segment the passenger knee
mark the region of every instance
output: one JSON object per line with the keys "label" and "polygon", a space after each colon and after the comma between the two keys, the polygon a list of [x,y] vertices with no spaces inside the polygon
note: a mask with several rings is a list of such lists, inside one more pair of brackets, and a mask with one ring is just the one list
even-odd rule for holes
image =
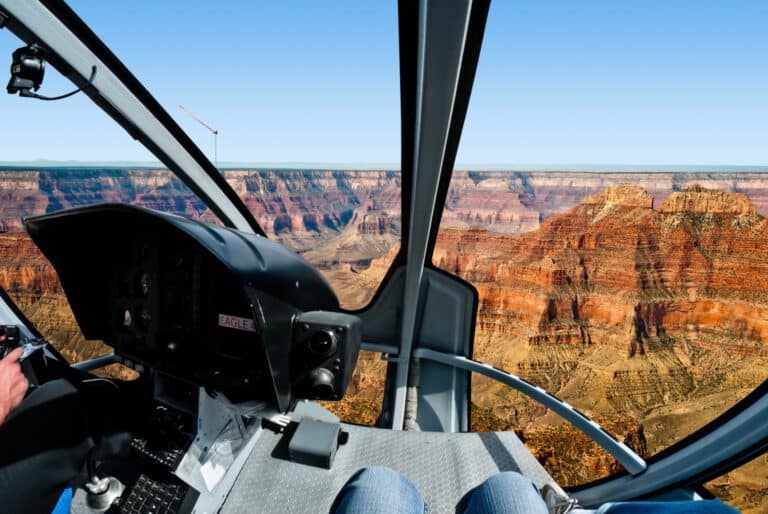
{"label": "passenger knee", "polygon": [[389,468],[377,466],[362,469],[349,480],[337,497],[331,511],[338,514],[342,513],[363,512],[371,514],[378,514],[388,512],[419,513],[423,514],[425,510],[425,503],[414,484],[402,475]]}
{"label": "passenger knee", "polygon": [[521,491],[527,488],[532,488],[538,494],[538,489],[530,479],[514,471],[505,471],[495,475],[486,480],[480,487],[485,487],[507,491]]}

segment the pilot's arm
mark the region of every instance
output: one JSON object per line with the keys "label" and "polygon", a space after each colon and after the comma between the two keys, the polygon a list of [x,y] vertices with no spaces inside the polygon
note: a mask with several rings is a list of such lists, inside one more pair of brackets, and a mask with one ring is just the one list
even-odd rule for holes
{"label": "pilot's arm", "polygon": [[24,398],[29,386],[28,381],[21,371],[21,367],[18,361],[22,354],[22,348],[16,348],[0,361],[0,425],[2,425],[13,410],[21,403]]}
{"label": "pilot's arm", "polygon": [[89,409],[79,390],[68,379],[57,379],[44,383],[28,396],[29,382],[23,373],[19,359],[22,354],[22,348],[16,348],[0,361],[0,512],[21,512],[33,514],[51,514],[64,488],[71,486],[80,486],[87,478],[87,460],[94,450],[95,444],[86,415]]}

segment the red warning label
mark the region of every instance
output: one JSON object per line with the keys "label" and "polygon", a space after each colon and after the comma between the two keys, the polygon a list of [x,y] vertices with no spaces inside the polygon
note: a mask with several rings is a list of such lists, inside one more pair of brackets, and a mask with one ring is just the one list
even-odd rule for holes
{"label": "red warning label", "polygon": [[221,327],[229,328],[243,331],[256,332],[254,321],[252,319],[244,318],[223,314],[218,314],[218,325]]}

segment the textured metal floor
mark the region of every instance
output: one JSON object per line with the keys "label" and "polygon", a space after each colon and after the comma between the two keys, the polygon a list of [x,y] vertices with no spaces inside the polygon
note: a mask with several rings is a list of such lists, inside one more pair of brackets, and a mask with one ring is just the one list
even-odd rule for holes
{"label": "textured metal floor", "polygon": [[343,425],[343,429],[349,432],[349,441],[339,448],[332,470],[327,470],[287,461],[287,443],[278,435],[265,431],[245,465],[221,512],[228,514],[284,513],[289,514],[310,513],[315,514],[328,512],[337,493],[353,474],[364,467],[375,465],[387,466],[403,474],[413,482],[428,502],[431,514],[455,512],[455,506],[464,495],[487,478],[501,471],[517,471],[529,477],[540,487],[546,483],[554,484],[553,480],[528,451],[513,432],[495,433],[461,433],[407,432]]}
{"label": "textured metal floor", "polygon": [[[449,433],[396,431],[347,425],[341,425],[349,434],[349,441],[339,448],[332,470],[327,470],[287,461],[287,439],[268,431],[263,432],[221,511],[227,514],[311,514],[327,513],[338,492],[353,474],[364,467],[376,465],[387,466],[401,473],[413,482],[428,502],[431,514],[454,513],[456,505],[464,495],[487,478],[501,471],[517,471],[529,477],[540,487],[545,483],[556,484],[543,468],[528,451],[513,432],[491,433]],[[71,513],[92,514],[85,506],[83,491],[77,491]]]}

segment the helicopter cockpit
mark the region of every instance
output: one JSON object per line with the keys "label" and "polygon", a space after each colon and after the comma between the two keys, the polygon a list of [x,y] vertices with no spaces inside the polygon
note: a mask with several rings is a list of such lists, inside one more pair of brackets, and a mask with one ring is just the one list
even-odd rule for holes
{"label": "helicopter cockpit", "polygon": [[[27,44],[14,53],[9,93],[50,101],[38,92],[48,62],[158,159],[198,197],[211,216],[193,220],[146,207],[109,202],[25,217],[24,229],[54,269],[84,338],[103,341],[114,352],[70,366],[4,293],[0,299],[0,343],[25,346],[30,353],[25,368],[34,383],[63,367],[87,374],[116,363],[130,369],[143,389],[146,416],[121,449],[94,466],[85,490],[76,492],[71,512],[105,511],[120,513],[328,512],[344,483],[366,466],[384,466],[397,470],[417,485],[434,512],[450,512],[471,489],[500,471],[515,471],[578,502],[587,511],[607,502],[651,498],[666,501],[703,499],[698,484],[763,453],[768,447],[768,399],[765,384],[712,423],[649,460],[565,400],[511,373],[474,359],[473,350],[479,299],[475,286],[433,264],[435,248],[483,42],[490,1],[399,1],[398,6],[401,141],[399,246],[370,304],[359,310],[346,309],[321,273],[295,252],[270,239],[226,178],[128,69],[66,3],[59,0],[0,0],[0,25]],[[470,433],[472,374],[520,392],[580,431],[609,455],[618,471],[607,478],[565,491],[513,430]],[[361,351],[372,352],[385,370],[381,409],[373,428],[343,421],[326,406],[346,398]]]}

